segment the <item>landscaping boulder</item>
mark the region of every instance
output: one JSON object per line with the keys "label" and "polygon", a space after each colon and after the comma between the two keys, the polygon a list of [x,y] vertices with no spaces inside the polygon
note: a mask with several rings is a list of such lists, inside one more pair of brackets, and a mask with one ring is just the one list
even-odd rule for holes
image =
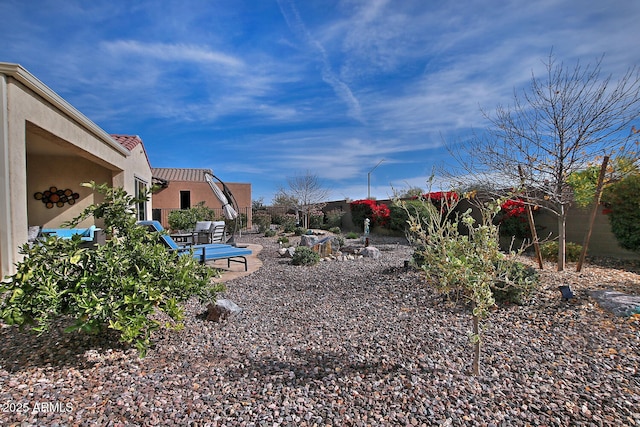
{"label": "landscaping boulder", "polygon": [[369,246],[364,248],[360,251],[360,255],[364,256],[365,257],[369,257],[375,259],[379,259],[381,255],[380,251],[377,247]]}
{"label": "landscaping boulder", "polygon": [[311,235],[302,235],[300,241],[300,246],[303,246],[312,247],[317,243],[319,239],[317,236]]}
{"label": "landscaping boulder", "polygon": [[219,299],[214,306],[214,304],[209,304],[207,307],[207,315],[206,320],[218,322],[225,320],[238,314],[242,312],[242,308],[240,307],[232,301],[227,299]]}
{"label": "landscaping boulder", "polygon": [[289,247],[285,248],[280,248],[278,251],[281,257],[290,258],[292,258],[295,252],[295,247]]}

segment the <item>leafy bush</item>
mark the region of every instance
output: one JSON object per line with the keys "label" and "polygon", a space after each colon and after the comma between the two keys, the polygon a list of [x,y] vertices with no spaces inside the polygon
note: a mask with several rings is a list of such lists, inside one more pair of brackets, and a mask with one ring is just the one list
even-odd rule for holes
{"label": "leafy bush", "polygon": [[640,194],[640,175],[634,174],[606,187],[602,196],[602,200],[608,208],[608,213],[612,231],[621,246],[626,249],[640,253],[640,199],[637,194]]}
{"label": "leafy bush", "polygon": [[269,230],[272,221],[272,216],[265,211],[258,211],[253,214],[253,223],[257,225],[259,233],[263,233]]}
{"label": "leafy bush", "polygon": [[337,227],[339,230],[342,225],[342,218],[345,213],[341,210],[337,209],[333,209],[326,213],[326,228],[330,230]]}
{"label": "leafy bush", "polygon": [[273,214],[272,217],[272,223],[276,224],[281,225],[285,232],[293,232],[297,224],[297,218],[295,214]]}
{"label": "leafy bush", "polygon": [[214,210],[206,206],[204,200],[195,206],[189,209],[176,210],[169,213],[168,218],[169,225],[172,230],[193,230],[197,221],[212,221],[216,219]]}
{"label": "leafy bush", "polygon": [[[460,295],[469,301],[472,307],[473,331],[471,337],[474,347],[473,374],[479,375],[480,345],[480,319],[489,315],[490,309],[495,303],[493,290],[500,282],[511,283],[512,265],[511,259],[499,251],[499,230],[492,220],[500,208],[498,203],[492,202],[478,207],[482,216],[480,221],[476,221],[470,208],[464,212],[456,214],[458,199],[447,193],[437,193],[441,195],[434,204],[432,198],[425,198],[421,200],[428,212],[427,218],[419,218],[407,211],[410,225],[407,237],[416,248],[417,256],[413,259],[418,260],[428,282],[442,293]],[[406,201],[396,201],[401,206],[406,208]],[[460,231],[466,229],[466,234]]]}
{"label": "leafy bush", "polygon": [[277,240],[278,243],[284,245],[282,246],[288,247],[289,245],[289,240],[287,237],[283,236],[284,237],[279,237]]}
{"label": "leafy bush", "polygon": [[346,236],[347,239],[357,239],[361,236],[358,233],[354,232],[349,232]]}
{"label": "leafy bush", "polygon": [[389,225],[391,230],[403,231],[407,231],[409,227],[408,222],[409,218],[409,214],[417,218],[421,218],[423,220],[427,218],[429,214],[429,210],[425,207],[424,203],[419,200],[408,200],[404,202],[404,207],[396,203],[393,204],[390,208],[390,216]]}
{"label": "leafy bush", "polygon": [[520,305],[524,303],[532,293],[539,281],[539,276],[536,270],[520,262],[508,259],[498,261],[506,265],[496,267],[506,272],[505,276],[496,280],[492,283],[491,288],[494,298],[497,303],[504,303],[506,302]]}
{"label": "leafy bush", "polygon": [[[518,198],[510,199],[501,204],[501,209],[496,219],[500,227],[500,234],[507,236],[519,238],[523,239],[532,237],[526,211],[526,204],[522,199]],[[532,213],[536,213],[536,208],[532,209]]]}
{"label": "leafy bush", "polygon": [[294,235],[299,236],[301,236],[307,233],[308,230],[302,227],[296,227],[294,231]]}
{"label": "leafy bush", "polygon": [[308,220],[309,228],[313,228],[318,229],[322,228],[324,224],[324,213],[318,210],[314,210],[308,213]]}
{"label": "leafy bush", "polygon": [[[556,241],[549,241],[541,245],[540,248],[541,255],[544,260],[551,261],[553,262],[558,260],[559,243]],[[567,262],[576,262],[579,260],[582,250],[582,245],[577,244],[572,242],[566,242],[565,249],[565,254]]]}
{"label": "leafy bush", "polygon": [[73,223],[77,223],[91,216],[104,219],[105,231],[115,237],[91,250],[80,247],[81,241],[79,237],[68,240],[51,237],[30,247],[26,245],[20,249],[27,257],[16,266],[18,271],[0,286],[0,293],[3,297],[0,307],[0,316],[9,325],[30,326],[32,330],[41,334],[46,332],[54,319],[60,316],[69,316],[75,321],[66,331],[79,331],[97,333],[109,328],[119,332],[121,341],[135,344],[142,357],[149,346],[152,332],[162,325],[152,314],[163,311],[171,320],[165,327],[180,328],[183,312],[180,303],[195,295],[203,302],[214,301],[217,293],[223,289],[220,285],[212,285],[210,280],[214,271],[200,264],[190,256],[179,256],[174,252],[169,252],[157,242],[157,233],[150,233],[144,228],[136,225],[134,206],[137,201],[122,190],[92,183],[87,185],[104,195],[104,202],[87,208]]}
{"label": "leafy bush", "polygon": [[268,229],[270,230],[266,230],[264,234],[265,237],[274,237],[276,235],[276,231],[274,230]]}
{"label": "leafy bush", "polygon": [[328,231],[334,234],[341,234],[342,231],[341,231],[340,227],[330,227]]}
{"label": "leafy bush", "polygon": [[320,255],[312,250],[311,248],[304,246],[298,246],[292,258],[292,264],[299,266],[301,265],[306,266],[313,265],[317,264],[320,260]]}

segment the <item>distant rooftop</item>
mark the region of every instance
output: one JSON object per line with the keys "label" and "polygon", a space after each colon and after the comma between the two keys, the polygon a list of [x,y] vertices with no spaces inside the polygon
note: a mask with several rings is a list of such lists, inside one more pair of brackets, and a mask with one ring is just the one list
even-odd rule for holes
{"label": "distant rooftop", "polygon": [[205,173],[213,175],[212,169],[177,168],[152,168],[152,175],[156,178],[168,181],[179,181],[202,182],[206,182]]}

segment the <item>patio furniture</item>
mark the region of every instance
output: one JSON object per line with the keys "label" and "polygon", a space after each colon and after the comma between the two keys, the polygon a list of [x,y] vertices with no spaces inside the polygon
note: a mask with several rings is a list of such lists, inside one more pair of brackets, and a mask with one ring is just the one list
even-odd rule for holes
{"label": "patio furniture", "polygon": [[90,247],[94,246],[96,244],[104,244],[106,240],[104,230],[98,228],[94,225],[87,228],[44,228],[40,230],[39,237],[55,236],[62,239],[72,239],[74,235],[79,235],[81,240],[85,246]]}
{"label": "patio furniture", "polygon": [[214,260],[226,259],[228,267],[234,262],[243,264],[245,271],[249,270],[246,256],[253,254],[250,249],[236,247],[226,244],[219,243],[185,246],[181,247],[170,236],[166,234],[164,229],[158,221],[139,221],[138,224],[142,226],[146,226],[150,231],[157,232],[164,244],[168,247],[170,251],[175,251],[182,255],[187,253],[191,253],[193,257],[203,263]]}
{"label": "patio furniture", "polygon": [[192,239],[194,244],[226,243],[226,225],[224,221],[198,221],[195,226]]}
{"label": "patio furniture", "polygon": [[194,233],[174,233],[170,234],[171,238],[180,246],[186,246],[194,244],[195,240],[193,239],[195,238]]}

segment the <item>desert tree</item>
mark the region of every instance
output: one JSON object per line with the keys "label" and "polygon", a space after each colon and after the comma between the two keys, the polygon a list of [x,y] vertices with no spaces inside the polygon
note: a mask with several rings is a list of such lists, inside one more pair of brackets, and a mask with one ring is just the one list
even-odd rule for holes
{"label": "desert tree", "polygon": [[303,216],[303,226],[308,229],[309,223],[309,218],[312,211],[319,210],[325,206],[329,192],[322,184],[318,176],[308,171],[304,174],[300,174],[287,178],[287,188],[281,187],[276,194],[274,198],[274,205],[277,205],[295,209],[296,213],[302,212]]}
{"label": "desert tree", "polygon": [[493,113],[482,111],[490,126],[483,132],[476,134],[459,149],[452,147],[451,151],[466,172],[456,175],[496,188],[496,183],[502,183],[502,188],[513,187],[525,191],[529,201],[538,205],[557,216],[559,245],[558,270],[564,270],[567,211],[573,200],[573,192],[568,179],[573,172],[583,169],[594,157],[633,152],[634,148],[631,129],[640,116],[640,74],[635,66],[630,68],[616,81],[609,75],[602,75],[602,56],[592,64],[583,65],[578,61],[573,67],[557,61],[552,53],[545,64],[545,74],[541,78],[532,73],[530,86],[522,91],[514,90],[513,103],[508,106],[498,106]]}

